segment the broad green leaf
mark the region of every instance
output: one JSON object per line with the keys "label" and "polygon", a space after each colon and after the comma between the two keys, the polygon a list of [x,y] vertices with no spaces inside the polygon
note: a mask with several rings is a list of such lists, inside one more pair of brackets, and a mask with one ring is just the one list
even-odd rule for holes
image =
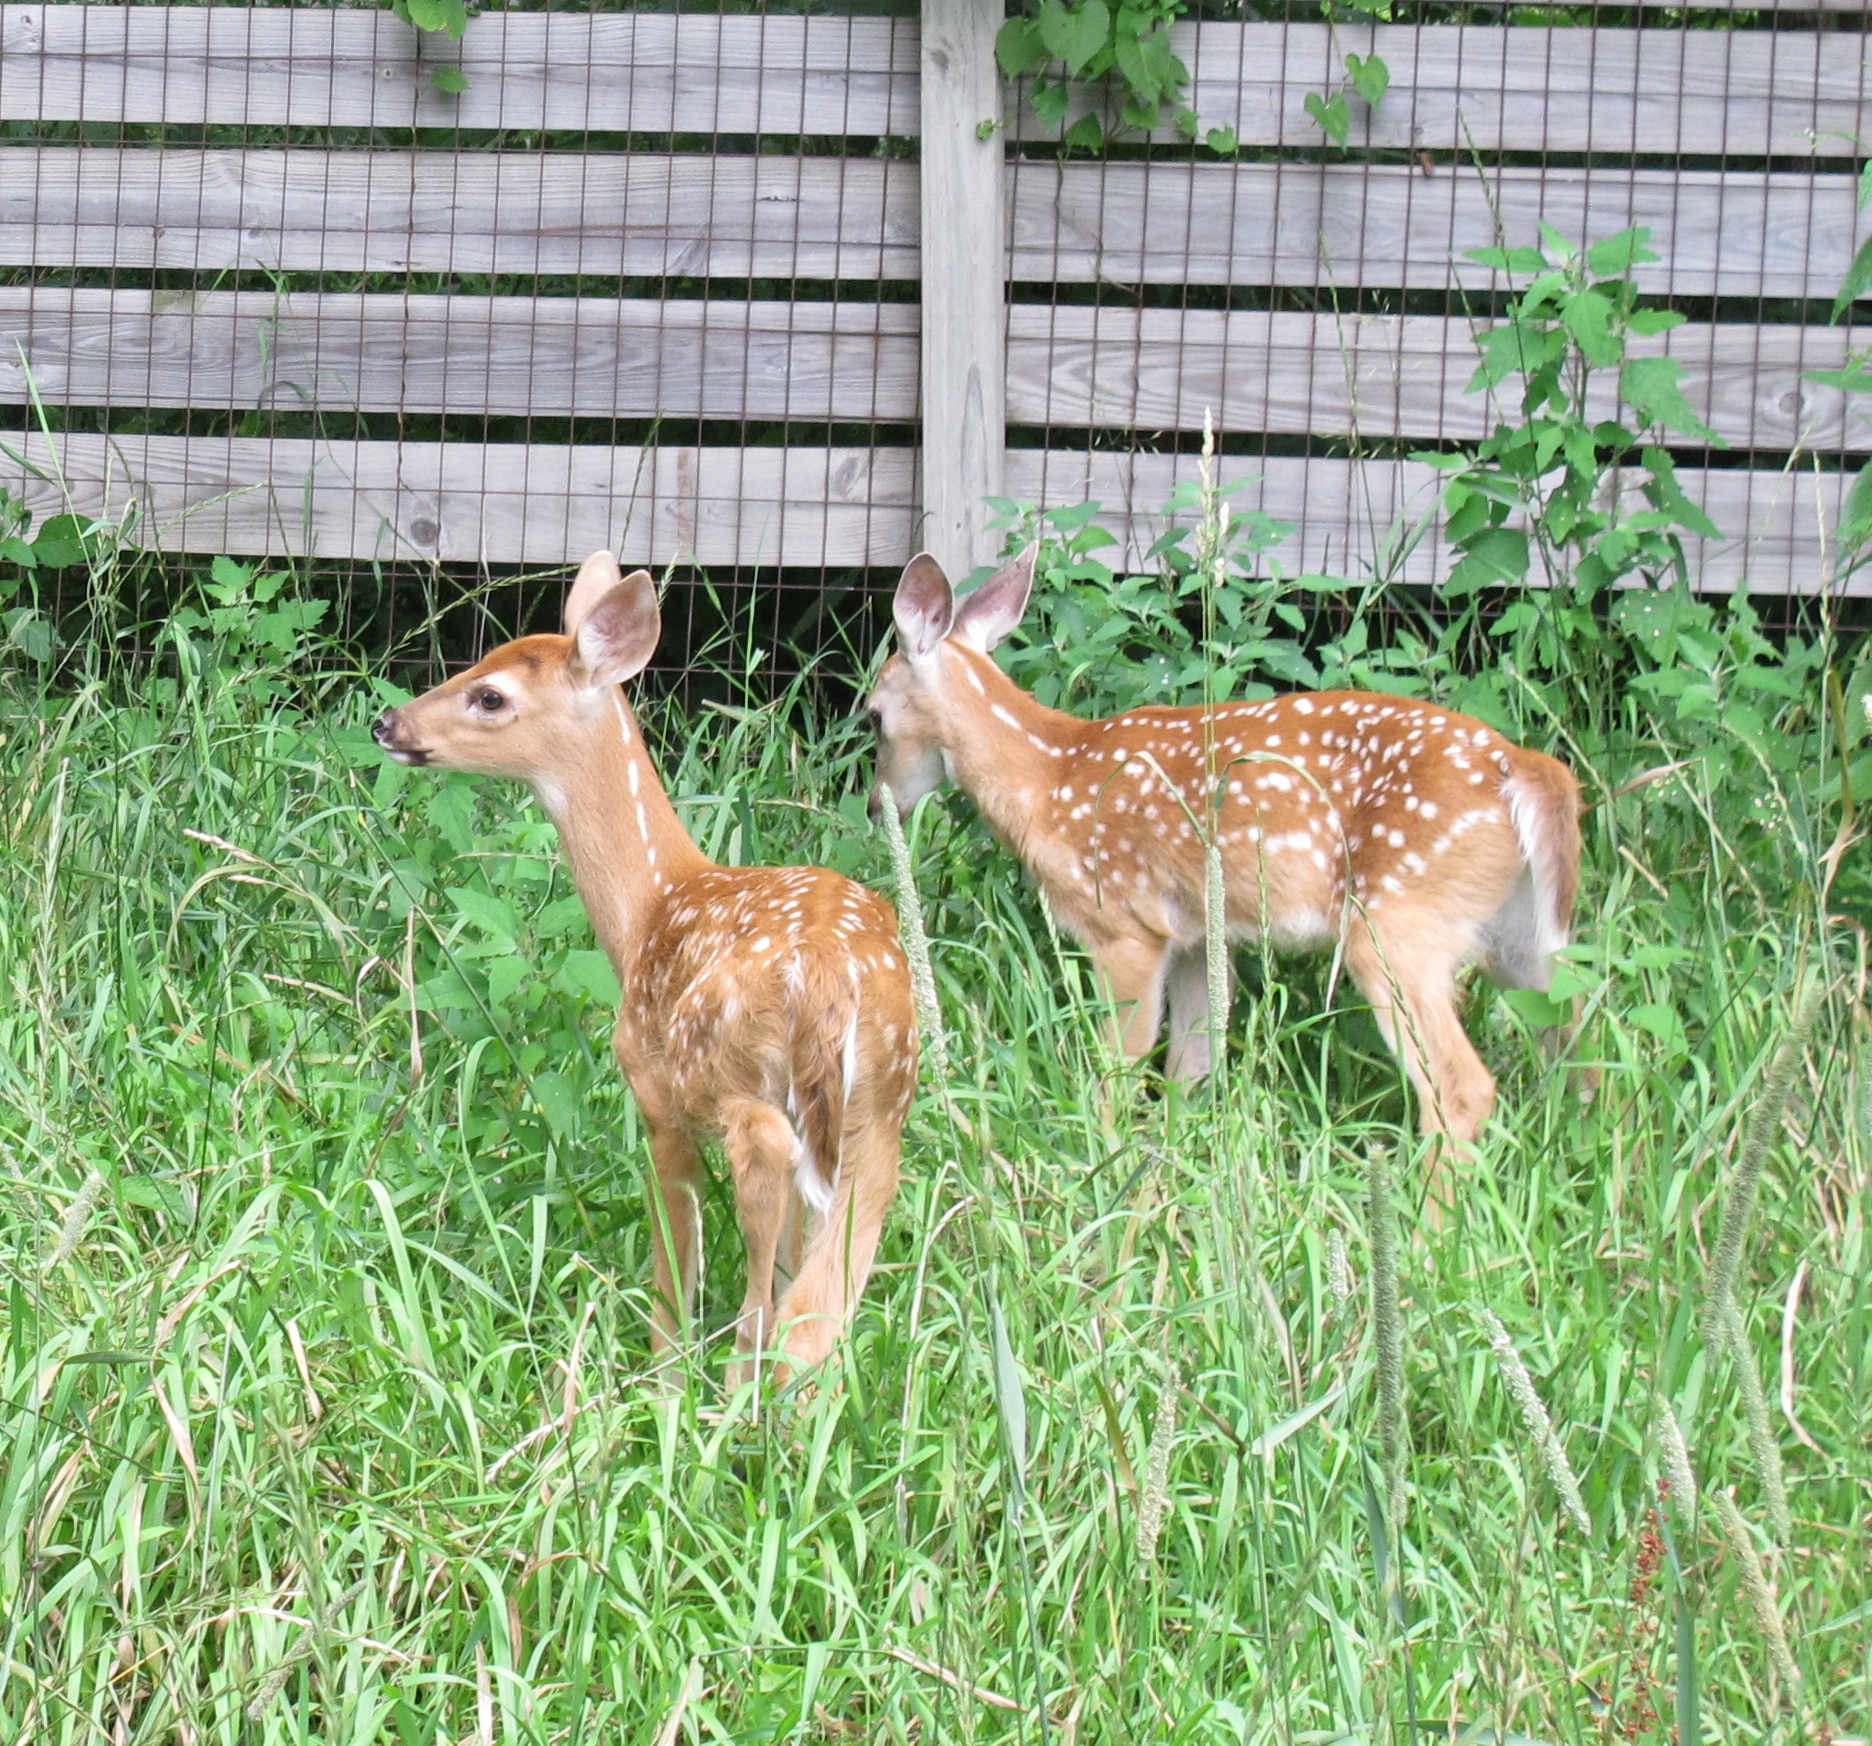
{"label": "broad green leaf", "polygon": [[1657,425],[1699,438],[1715,446],[1722,441],[1699,417],[1684,396],[1679,385],[1684,372],[1683,366],[1673,358],[1653,357],[1627,360],[1620,371],[1620,398],[1632,407],[1644,425]]}
{"label": "broad green leaf", "polygon": [[1023,16],[1007,19],[997,34],[995,45],[996,58],[1004,77],[1011,79],[1020,77],[1043,65],[1048,57],[1047,50],[1032,22]]}
{"label": "broad green leaf", "polygon": [[1838,322],[1851,304],[1872,289],[1872,236],[1860,246],[1849,266],[1831,310],[1831,320]]}
{"label": "broad green leaf", "polygon": [[1539,274],[1551,265],[1539,249],[1523,246],[1507,249],[1492,247],[1466,251],[1465,257],[1493,269],[1515,273]]}
{"label": "broad green leaf", "polygon": [[1646,247],[1650,233],[1647,227],[1635,227],[1590,245],[1586,256],[1588,269],[1597,279],[1624,278],[1637,263],[1658,260],[1658,256]]}
{"label": "broad green leaf", "polygon": [[1641,460],[1651,477],[1645,493],[1655,507],[1671,514],[1678,526],[1708,539],[1722,538],[1721,531],[1700,507],[1687,498],[1678,482],[1674,464],[1668,454],[1660,448],[1647,446],[1641,453]]}
{"label": "broad green leaf", "polygon": [[1206,143],[1212,151],[1221,156],[1233,156],[1240,150],[1235,132],[1232,127],[1223,126],[1210,129],[1206,136]]}
{"label": "broad green leaf", "polygon": [[444,94],[457,95],[466,92],[469,88],[469,81],[459,68],[451,66],[444,66],[434,69],[431,80],[433,87]]}
{"label": "broad green leaf", "polygon": [[1841,511],[1837,538],[1843,555],[1854,556],[1872,540],[1872,461],[1860,469],[1849,487]]}
{"label": "broad green leaf", "polygon": [[1464,547],[1462,557],[1444,586],[1447,593],[1459,596],[1496,583],[1518,583],[1524,579],[1529,566],[1529,552],[1527,536],[1524,530],[1496,527],[1480,533]]}
{"label": "broad green leaf", "polygon": [[582,995],[603,1006],[615,1006],[621,998],[621,990],[613,967],[602,950],[570,950],[553,978],[555,985],[563,991]]}
{"label": "broad green leaf", "polygon": [[1635,311],[1630,317],[1628,324],[1630,332],[1640,337],[1649,337],[1681,325],[1687,320],[1686,316],[1676,311],[1646,308]]}
{"label": "broad green leaf", "polygon": [[1066,131],[1062,142],[1070,148],[1096,153],[1102,148],[1105,138],[1103,125],[1097,114],[1087,113],[1074,122]]}
{"label": "broad green leaf", "polygon": [[53,651],[53,628],[51,622],[43,613],[31,608],[20,608],[8,615],[8,640],[30,659],[37,663],[49,662]]}
{"label": "broad green leaf", "polygon": [[1366,103],[1374,108],[1379,104],[1388,88],[1390,77],[1387,64],[1376,54],[1363,59],[1355,53],[1345,55],[1345,65],[1355,90]]}
{"label": "broad green leaf", "polygon": [[1077,7],[1060,0],[1043,0],[1034,20],[1034,27],[1050,55],[1065,63],[1069,73],[1076,77],[1106,44],[1110,30],[1110,14],[1103,0],[1083,0]]}
{"label": "broad green leaf", "polygon": [[1349,109],[1342,94],[1334,93],[1328,98],[1316,93],[1307,93],[1303,101],[1303,107],[1327,136],[1343,148],[1349,136],[1350,118]]}
{"label": "broad green leaf", "polygon": [[1064,120],[1068,104],[1068,91],[1064,82],[1054,79],[1041,77],[1035,79],[1030,92],[1030,97],[1037,118],[1047,127],[1058,127]]}
{"label": "broad green leaf", "polygon": [[534,1101],[544,1114],[555,1135],[562,1138],[577,1131],[581,1123],[583,1111],[581,1099],[569,1078],[555,1069],[534,1074],[529,1088]]}
{"label": "broad green leaf", "polygon": [[88,555],[86,534],[87,526],[78,516],[67,514],[53,517],[45,522],[32,542],[39,566],[47,568],[59,568],[82,563]]}
{"label": "broad green leaf", "polygon": [[518,919],[512,906],[504,900],[476,888],[451,888],[447,894],[461,913],[476,927],[497,940],[512,942],[518,933]]}
{"label": "broad green leaf", "polygon": [[1597,366],[1608,366],[1618,362],[1622,353],[1622,343],[1610,331],[1614,310],[1609,300],[1596,291],[1586,290],[1575,294],[1566,300],[1560,318],[1588,363]]}

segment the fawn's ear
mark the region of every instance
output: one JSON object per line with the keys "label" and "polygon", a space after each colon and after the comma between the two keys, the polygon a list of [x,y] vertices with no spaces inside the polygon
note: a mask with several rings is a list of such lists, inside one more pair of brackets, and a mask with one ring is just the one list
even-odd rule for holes
{"label": "fawn's ear", "polygon": [[903,571],[893,604],[893,616],[903,653],[913,664],[929,657],[949,632],[954,612],[954,593],[938,562],[926,551],[913,557]]}
{"label": "fawn's ear", "polygon": [[1030,598],[1038,544],[1031,544],[966,599],[956,611],[951,633],[982,653],[990,652],[1022,620]]}
{"label": "fawn's ear", "polygon": [[617,586],[622,578],[617,560],[610,551],[592,553],[582,564],[568,593],[563,607],[563,628],[566,635],[575,636],[581,623],[597,600]]}
{"label": "fawn's ear", "polygon": [[660,616],[652,577],[642,569],[622,579],[593,602],[578,621],[571,670],[575,683],[591,687],[607,687],[632,678],[645,667],[659,642]]}

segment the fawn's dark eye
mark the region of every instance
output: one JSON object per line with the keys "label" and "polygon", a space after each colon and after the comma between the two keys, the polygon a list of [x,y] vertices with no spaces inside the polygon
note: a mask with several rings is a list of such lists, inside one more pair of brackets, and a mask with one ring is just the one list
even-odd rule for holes
{"label": "fawn's dark eye", "polygon": [[503,694],[491,687],[480,690],[474,700],[477,708],[487,713],[494,713],[502,707],[505,701]]}
{"label": "fawn's dark eye", "polygon": [[880,710],[874,706],[866,709],[866,715],[871,728],[876,732],[881,732],[883,727],[882,715]]}

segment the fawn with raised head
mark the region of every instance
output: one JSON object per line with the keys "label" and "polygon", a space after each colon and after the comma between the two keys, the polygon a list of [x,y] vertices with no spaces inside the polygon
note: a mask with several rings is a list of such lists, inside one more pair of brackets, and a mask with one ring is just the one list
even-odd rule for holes
{"label": "fawn with raised head", "polygon": [[[735,1344],[749,1358],[780,1333],[780,1351],[795,1369],[826,1357],[861,1293],[897,1182],[901,1129],[914,1088],[918,1051],[909,975],[890,906],[866,889],[825,868],[727,868],[703,856],[672,809],[620,684],[641,672],[659,641],[659,607],[647,572],[622,577],[611,553],[597,553],[583,565],[564,606],[565,634],[524,636],[376,722],[376,742],[403,764],[515,778],[529,785],[556,826],[583,904],[623,989],[613,1047],[649,1129],[652,1160],[653,1350],[666,1350],[691,1312],[698,1265],[700,1142],[718,1138],[730,1164],[748,1271]],[[793,1275],[776,1308],[775,1265]]]}
{"label": "fawn with raised head", "polygon": [[1577,783],[1566,766],[1447,709],[1412,699],[1356,692],[1304,693],[1209,708],[1144,707],[1090,723],[1042,706],[1001,672],[990,653],[1024,616],[1036,555],[1031,547],[959,604],[936,561],[920,554],[905,569],[893,604],[899,651],[885,666],[868,704],[880,740],[874,807],[894,801],[903,816],[947,777],[971,797],[992,830],[1038,881],[1055,916],[1087,949],[1116,1012],[1117,1042],[1132,1059],[1153,1048],[1168,1003],[1170,1077],[1196,1078],[1210,1069],[1205,956],[1205,836],[1219,832],[1228,936],[1295,950],[1336,947],[1417,1090],[1422,1129],[1469,1142],[1492,1113],[1494,1087],[1457,1014],[1456,970],[1475,962],[1501,987],[1545,990],[1568,931],[1580,856]]}

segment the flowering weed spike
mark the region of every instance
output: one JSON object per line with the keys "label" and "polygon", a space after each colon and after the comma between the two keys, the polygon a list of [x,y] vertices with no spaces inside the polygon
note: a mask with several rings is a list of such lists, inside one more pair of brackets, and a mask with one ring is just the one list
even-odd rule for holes
{"label": "flowering weed spike", "polygon": [[1735,1502],[1732,1487],[1713,1493],[1714,1505],[1736,1564],[1744,1592],[1766,1645],[1785,1701],[1790,1701],[1801,1689],[1802,1677],[1792,1657],[1774,1588],[1760,1557],[1750,1528]]}
{"label": "flowering weed spike", "polygon": [[1371,1228],[1373,1317],[1379,1402],[1379,1425],[1384,1467],[1387,1516],[1394,1547],[1401,1534],[1405,1512],[1402,1330],[1399,1303],[1394,1212],[1388,1158],[1383,1148],[1373,1146],[1368,1153],[1368,1186]]}
{"label": "flowering weed spike", "polygon": [[901,938],[911,969],[913,995],[926,1053],[936,1084],[947,1080],[946,1041],[935,986],[925,923],[905,834],[894,803],[880,807],[891,861]]}
{"label": "flowering weed spike", "polygon": [[62,1221],[58,1241],[44,1264],[44,1271],[50,1272],[58,1268],[74,1254],[105,1186],[104,1177],[94,1168],[88,1174]]}
{"label": "flowering weed spike", "polygon": [[1575,1473],[1530,1375],[1503,1323],[1485,1306],[1479,1312],[1506,1387],[1518,1406],[1527,1430],[1571,1520],[1583,1536],[1590,1536],[1593,1527],[1584,1505]]}
{"label": "flowering weed spike", "polygon": [[1658,1427],[1666,1475],[1681,1516],[1687,1521],[1695,1515],[1698,1497],[1698,1488],[1688,1446],[1681,1427],[1669,1402],[1661,1402]]}
{"label": "flowering weed spike", "polygon": [[1173,1365],[1166,1376],[1159,1392],[1137,1525],[1136,1547],[1140,1563],[1147,1566],[1154,1563],[1164,1517],[1164,1506],[1167,1496],[1169,1466],[1176,1426],[1177,1395],[1180,1385],[1179,1374]]}

